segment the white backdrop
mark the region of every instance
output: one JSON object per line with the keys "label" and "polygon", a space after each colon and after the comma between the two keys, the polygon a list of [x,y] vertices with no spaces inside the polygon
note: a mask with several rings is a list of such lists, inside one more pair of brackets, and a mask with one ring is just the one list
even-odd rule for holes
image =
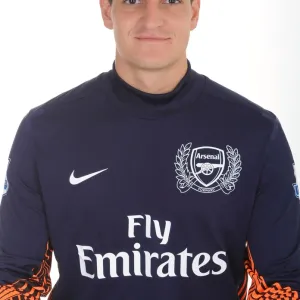
{"label": "white backdrop", "polygon": [[[4,182],[8,156],[18,125],[29,109],[45,102],[57,95],[111,68],[115,53],[113,34],[103,26],[98,0],[53,0],[49,1],[33,0],[0,1],[0,30],[1,36],[0,59],[0,134],[1,138],[0,157],[0,185]],[[300,8],[300,0],[250,0],[246,1],[236,0],[202,0],[198,28],[192,32],[188,50],[188,56],[194,69],[251,100],[276,114],[284,129],[292,150],[300,183],[300,144],[299,140],[300,120],[300,22],[299,14]],[[54,252],[51,272],[53,287],[59,276]]]}

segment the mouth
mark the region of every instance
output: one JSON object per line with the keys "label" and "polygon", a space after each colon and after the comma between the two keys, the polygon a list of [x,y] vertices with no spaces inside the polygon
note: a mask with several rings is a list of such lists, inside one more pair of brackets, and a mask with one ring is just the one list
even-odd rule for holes
{"label": "mouth", "polygon": [[142,37],[137,37],[135,38],[139,41],[146,42],[165,42],[170,40],[170,38],[160,37],[146,36],[140,36]]}

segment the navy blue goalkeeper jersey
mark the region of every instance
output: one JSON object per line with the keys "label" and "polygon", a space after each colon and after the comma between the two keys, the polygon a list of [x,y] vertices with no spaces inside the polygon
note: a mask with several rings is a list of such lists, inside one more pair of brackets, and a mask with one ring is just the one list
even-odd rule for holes
{"label": "navy blue goalkeeper jersey", "polygon": [[[0,207],[0,300],[36,300],[46,296],[51,300],[183,300],[300,299],[300,215],[299,194],[293,156],[281,124],[275,114],[192,69],[188,60],[187,72],[175,89],[168,94],[152,95],[136,90],[119,77],[113,64],[113,68],[29,110],[20,122],[8,158],[4,189]],[[50,275],[53,253],[58,262],[59,280],[53,286]]]}

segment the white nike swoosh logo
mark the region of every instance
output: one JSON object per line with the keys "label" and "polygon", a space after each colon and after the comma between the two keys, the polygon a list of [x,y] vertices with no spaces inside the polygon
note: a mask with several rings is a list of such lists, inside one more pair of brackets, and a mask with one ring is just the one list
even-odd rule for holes
{"label": "white nike swoosh logo", "polygon": [[108,169],[108,168],[101,170],[84,176],[76,178],[74,175],[75,170],[74,169],[70,176],[69,180],[72,185],[75,185],[80,183],[100,173]]}

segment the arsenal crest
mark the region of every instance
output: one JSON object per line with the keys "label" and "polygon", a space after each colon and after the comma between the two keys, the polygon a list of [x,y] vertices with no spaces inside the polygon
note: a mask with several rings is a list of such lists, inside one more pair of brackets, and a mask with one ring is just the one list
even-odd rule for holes
{"label": "arsenal crest", "polygon": [[[212,193],[221,190],[226,194],[231,193],[235,188],[235,184],[238,180],[238,178],[242,169],[241,164],[241,159],[237,149],[233,149],[230,145],[226,145],[226,157],[224,150],[215,147],[205,146],[191,149],[192,143],[189,143],[185,145],[182,144],[176,155],[175,170],[177,174],[177,187],[181,193],[185,193],[191,188],[199,192],[206,193]],[[226,159],[227,158],[229,165],[224,175],[224,172]]]}

